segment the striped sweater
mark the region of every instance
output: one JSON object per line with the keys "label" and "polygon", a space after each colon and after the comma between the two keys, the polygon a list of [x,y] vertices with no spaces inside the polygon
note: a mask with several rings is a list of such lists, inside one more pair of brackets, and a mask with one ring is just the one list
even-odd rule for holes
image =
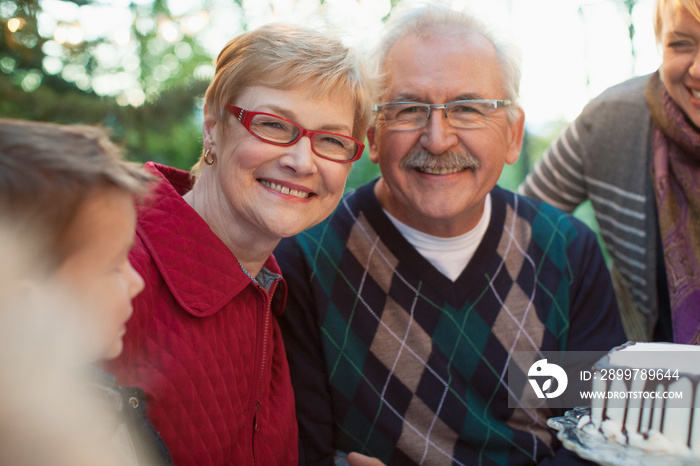
{"label": "striped sweater", "polygon": [[656,269],[657,263],[655,205],[650,169],[650,149],[651,119],[645,97],[645,92],[649,76],[634,78],[607,90],[588,104],[579,116],[552,145],[528,176],[520,189],[521,194],[545,201],[565,211],[572,211],[580,204],[588,199],[592,203],[605,245],[612,259],[613,273],[626,332],[631,340],[650,340],[658,318]]}
{"label": "striped sweater", "polygon": [[[492,213],[486,234],[469,264],[455,282],[442,275],[404,239],[381,209],[370,182],[345,198],[329,219],[292,239],[284,240],[275,253],[289,287],[287,308],[280,319],[295,392],[304,464],[332,464],[333,450],[356,451],[376,457],[390,465],[440,464],[532,464],[552,455],[557,440],[545,423],[552,410],[508,406],[507,364],[517,359],[513,351],[607,350],[625,340],[608,272],[594,234],[584,224],[550,206],[497,188],[492,189]],[[520,368],[526,374],[530,362]]]}

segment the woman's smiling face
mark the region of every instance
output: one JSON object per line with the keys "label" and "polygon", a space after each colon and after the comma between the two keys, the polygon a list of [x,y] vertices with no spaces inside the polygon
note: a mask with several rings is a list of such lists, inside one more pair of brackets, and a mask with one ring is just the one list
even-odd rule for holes
{"label": "woman's smiling face", "polygon": [[[248,132],[233,115],[229,115],[223,128],[217,128],[214,123],[205,122],[204,135],[205,146],[216,156],[215,176],[207,178],[207,182],[215,184],[215,195],[208,200],[223,218],[229,217],[231,226],[244,241],[258,238],[279,239],[292,236],[322,221],[334,210],[343,194],[346,179],[351,167],[350,163],[339,163],[321,158],[312,152],[310,139],[304,136],[294,145],[286,147],[278,146],[261,141]],[[286,118],[309,130],[323,130],[353,136],[354,108],[351,101],[336,94],[320,97],[314,94],[314,89],[306,84],[287,90],[282,90],[259,86],[249,87],[232,103],[246,110],[270,113]]]}

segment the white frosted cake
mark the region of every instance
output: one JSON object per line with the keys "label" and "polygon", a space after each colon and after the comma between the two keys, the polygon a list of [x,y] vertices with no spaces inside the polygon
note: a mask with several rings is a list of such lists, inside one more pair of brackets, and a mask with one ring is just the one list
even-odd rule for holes
{"label": "white frosted cake", "polygon": [[593,427],[609,439],[650,451],[656,451],[674,454],[700,456],[700,353],[696,356],[690,352],[700,352],[700,346],[665,343],[628,343],[612,350],[594,365],[593,380],[593,393],[606,393],[605,398],[592,398],[590,419],[581,419],[579,427]]}

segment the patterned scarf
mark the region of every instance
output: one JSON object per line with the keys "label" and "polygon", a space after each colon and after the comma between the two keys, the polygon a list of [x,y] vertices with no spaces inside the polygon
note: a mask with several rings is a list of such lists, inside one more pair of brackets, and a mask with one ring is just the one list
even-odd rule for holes
{"label": "patterned scarf", "polygon": [[686,118],[682,111],[670,97],[657,73],[650,79],[646,92],[646,97],[654,124],[651,143],[652,157],[651,172],[659,216],[659,221],[669,289],[674,339],[676,343],[700,344],[700,133]]}

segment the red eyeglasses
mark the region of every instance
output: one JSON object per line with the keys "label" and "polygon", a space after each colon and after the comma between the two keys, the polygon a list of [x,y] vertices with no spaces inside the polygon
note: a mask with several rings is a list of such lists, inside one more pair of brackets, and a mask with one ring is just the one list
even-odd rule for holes
{"label": "red eyeglasses", "polygon": [[352,137],[336,133],[324,131],[314,131],[308,130],[289,120],[273,114],[245,110],[228,102],[225,108],[236,117],[248,132],[260,140],[267,143],[280,146],[289,146],[298,142],[302,137],[307,136],[311,139],[311,150],[320,157],[336,162],[345,163],[352,162],[360,158],[364,149],[364,144]]}

